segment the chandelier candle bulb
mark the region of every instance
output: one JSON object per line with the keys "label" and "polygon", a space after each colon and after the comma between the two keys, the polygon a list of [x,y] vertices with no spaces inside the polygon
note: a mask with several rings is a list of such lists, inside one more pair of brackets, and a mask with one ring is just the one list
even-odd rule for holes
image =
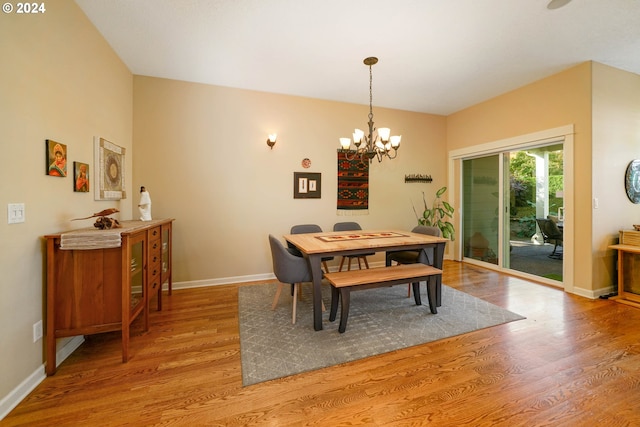
{"label": "chandelier candle bulb", "polygon": [[359,146],[364,136],[364,131],[363,131],[359,129],[355,129],[353,136],[354,143]]}

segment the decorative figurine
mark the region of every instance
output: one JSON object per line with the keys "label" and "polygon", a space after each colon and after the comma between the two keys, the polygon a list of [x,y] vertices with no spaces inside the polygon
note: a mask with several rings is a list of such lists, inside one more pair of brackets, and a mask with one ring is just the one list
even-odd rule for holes
{"label": "decorative figurine", "polygon": [[97,218],[95,224],[94,222],[94,227],[95,227],[102,230],[109,229],[120,228],[121,226],[117,219],[111,218],[104,216]]}
{"label": "decorative figurine", "polygon": [[140,221],[148,221],[152,220],[151,211],[151,204],[152,204],[149,192],[145,188],[144,186],[141,186],[140,191],[141,195],[139,205],[138,205],[140,213]]}
{"label": "decorative figurine", "polygon": [[97,217],[94,227],[101,229],[107,229],[120,228],[121,226],[118,220],[113,218],[109,218],[108,215],[109,215],[119,212],[119,210],[115,208],[109,208],[97,213],[95,213],[91,216],[82,218],[76,218],[71,221],[82,220]]}

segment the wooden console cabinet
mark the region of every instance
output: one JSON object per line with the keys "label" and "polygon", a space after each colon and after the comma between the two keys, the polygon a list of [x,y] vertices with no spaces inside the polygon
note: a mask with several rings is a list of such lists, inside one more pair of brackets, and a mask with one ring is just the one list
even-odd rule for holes
{"label": "wooden console cabinet", "polygon": [[618,259],[617,263],[618,277],[618,295],[614,299],[619,302],[638,307],[640,307],[640,232],[633,230],[624,230],[620,232],[620,244],[610,245],[608,249],[613,249],[618,251]]}
{"label": "wooden console cabinet", "polygon": [[[144,331],[148,330],[149,301],[157,295],[157,309],[162,310],[162,287],[166,282],[170,296],[172,289],[171,258],[172,235],[172,219],[146,221],[121,221],[122,228],[111,230],[84,229],[45,236],[47,251],[47,276],[46,375],[53,375],[56,370],[56,338],[92,334],[120,330],[122,334],[122,359],[125,363],[129,358],[129,347],[130,325],[141,313],[144,318]],[[85,235],[93,238],[100,233],[115,235],[120,234],[120,242],[116,248],[111,244],[91,249],[70,247],[65,249],[64,237],[77,235],[75,242],[81,241]]]}

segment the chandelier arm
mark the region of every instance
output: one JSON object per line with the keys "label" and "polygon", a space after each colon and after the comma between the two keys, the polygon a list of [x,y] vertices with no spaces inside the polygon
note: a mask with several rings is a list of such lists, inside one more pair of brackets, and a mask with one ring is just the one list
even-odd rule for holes
{"label": "chandelier arm", "polygon": [[366,165],[367,164],[367,160],[370,164],[370,159],[367,152],[365,151],[363,151],[360,158],[360,162],[362,165]]}
{"label": "chandelier arm", "polygon": [[377,156],[378,163],[381,163],[384,157],[383,156],[383,152],[381,150],[377,150],[376,154]]}
{"label": "chandelier arm", "polygon": [[349,161],[353,161],[357,156],[358,150],[354,150],[353,156],[350,159],[349,156],[349,152],[353,150],[341,150],[344,154],[345,155],[345,159]]}
{"label": "chandelier arm", "polygon": [[397,149],[394,148],[393,150],[394,154],[392,157],[390,154],[388,154],[392,151],[391,150],[387,151],[386,154],[389,159],[395,159],[397,156]]}

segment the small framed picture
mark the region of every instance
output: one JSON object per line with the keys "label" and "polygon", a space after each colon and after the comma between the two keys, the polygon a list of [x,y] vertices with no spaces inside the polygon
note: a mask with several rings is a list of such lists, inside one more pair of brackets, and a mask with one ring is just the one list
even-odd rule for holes
{"label": "small framed picture", "polygon": [[90,188],[89,179],[89,165],[85,163],[79,162],[74,162],[74,192],[89,192]]}
{"label": "small framed picture", "polygon": [[55,141],[47,139],[46,142],[46,172],[48,176],[67,177],[67,167],[66,163],[67,159],[67,148],[66,144],[59,143]]}
{"label": "small framed picture", "polygon": [[94,159],[95,173],[94,190],[95,200],[117,200],[126,199],[125,182],[125,159],[126,149],[115,144],[103,138],[94,137]]}
{"label": "small framed picture", "polygon": [[294,199],[311,198],[321,198],[321,173],[316,173],[294,172]]}

